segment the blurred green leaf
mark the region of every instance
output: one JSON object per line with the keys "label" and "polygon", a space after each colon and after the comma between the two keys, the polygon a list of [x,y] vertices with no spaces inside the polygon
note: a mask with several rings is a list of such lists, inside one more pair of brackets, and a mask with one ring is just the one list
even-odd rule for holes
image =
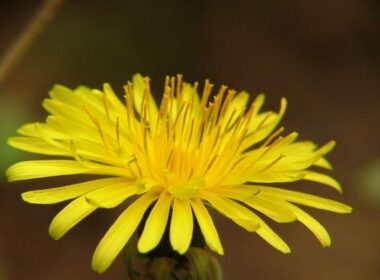
{"label": "blurred green leaf", "polygon": [[362,167],[358,173],[357,178],[357,184],[359,190],[360,188],[360,193],[365,196],[365,198],[368,203],[377,207],[380,207],[380,159],[372,161]]}

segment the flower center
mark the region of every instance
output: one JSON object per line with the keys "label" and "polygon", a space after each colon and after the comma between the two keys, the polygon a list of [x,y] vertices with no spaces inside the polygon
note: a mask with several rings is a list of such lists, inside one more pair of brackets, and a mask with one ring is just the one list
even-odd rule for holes
{"label": "flower center", "polygon": [[186,183],[182,184],[178,184],[170,185],[167,187],[167,191],[173,195],[175,197],[182,199],[187,199],[198,195],[199,190],[204,186],[204,179],[202,178],[193,178],[193,179]]}
{"label": "flower center", "polygon": [[185,199],[193,197],[198,195],[199,190],[205,185],[205,181],[203,177],[194,175],[194,154],[191,155],[191,152],[180,147],[173,146],[167,160],[164,160],[165,163],[163,169],[164,181],[162,182],[168,192],[174,196],[181,199]]}

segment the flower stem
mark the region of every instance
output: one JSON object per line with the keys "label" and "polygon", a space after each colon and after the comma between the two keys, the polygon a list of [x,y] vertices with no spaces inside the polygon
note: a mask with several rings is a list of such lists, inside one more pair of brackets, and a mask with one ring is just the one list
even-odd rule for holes
{"label": "flower stem", "polygon": [[5,53],[0,63],[0,84],[4,82],[23,55],[28,49],[43,30],[52,19],[55,13],[62,4],[64,0],[46,0],[39,9],[16,40],[13,42]]}

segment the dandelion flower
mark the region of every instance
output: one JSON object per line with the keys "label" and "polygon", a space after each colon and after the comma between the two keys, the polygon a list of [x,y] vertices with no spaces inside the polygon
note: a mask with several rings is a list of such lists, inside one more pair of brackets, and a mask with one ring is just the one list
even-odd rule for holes
{"label": "dandelion flower", "polygon": [[9,181],[78,174],[104,175],[100,178],[74,184],[22,193],[22,198],[29,203],[48,204],[70,201],[64,209],[57,214],[50,224],[49,233],[55,239],[59,239],[80,221],[99,208],[114,208],[130,198],[131,202],[108,230],[98,245],[93,256],[92,268],[101,274],[108,268],[135,232],[140,223],[144,223],[137,244],[138,251],[146,254],[158,246],[168,225],[170,244],[173,250],[180,254],[186,253],[190,246],[195,225],[198,225],[208,248],[220,254],[224,254],[219,235],[208,209],[213,208],[248,231],[255,232],[275,248],[284,253],[290,252],[288,245],[259,217],[258,212],[279,223],[299,221],[309,228],[324,246],[330,246],[330,237],[322,225],[297,205],[306,206],[339,213],[348,213],[352,209],[344,204],[314,195],[278,187],[278,183],[285,183],[306,180],[321,183],[340,191],[341,187],[337,181],[321,171],[332,167],[324,156],[332,150],[335,144],[332,140],[320,148],[310,141],[296,141],[298,134],[294,132],[283,136],[283,128],[277,128],[286,108],[286,100],[282,98],[279,112],[260,111],[264,101],[264,95],[259,95],[249,105],[249,93],[229,90],[224,85],[211,98],[212,85],[207,80],[199,96],[197,83],[191,85],[182,81],[181,76],[166,79],[161,103],[158,108],[150,92],[149,79],[135,74],[132,82],[125,86],[125,101],[120,101],[108,84],[104,84],[103,91],[80,87],[74,90],[61,86],[55,86],[50,92],[50,98],[43,101],[43,106],[50,114],[44,123],[31,123],[23,126],[18,130],[19,136],[8,139],[10,145],[21,150],[56,157],[52,159],[23,161],[15,164],[6,171]]}

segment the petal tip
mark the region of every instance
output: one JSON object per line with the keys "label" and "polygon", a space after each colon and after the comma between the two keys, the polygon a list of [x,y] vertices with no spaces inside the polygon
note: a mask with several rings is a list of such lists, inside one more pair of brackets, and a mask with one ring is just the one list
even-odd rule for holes
{"label": "petal tip", "polygon": [[54,227],[50,226],[48,230],[49,236],[55,240],[55,241],[59,240],[62,236],[63,235],[60,235]]}
{"label": "petal tip", "polygon": [[187,249],[183,248],[176,248],[172,247],[172,249],[180,255],[183,255],[187,253],[188,249],[187,247]]}
{"label": "petal tip", "polygon": [[345,205],[346,206],[344,210],[345,212],[342,213],[352,213],[353,212],[353,208],[351,206]]}
{"label": "petal tip", "polygon": [[96,258],[95,259],[95,254],[92,260],[91,266],[93,271],[99,274],[101,274],[105,272],[106,269],[107,271],[108,266],[103,263]]}
{"label": "petal tip", "polygon": [[280,103],[281,103],[280,106],[280,112],[282,115],[285,111],[287,107],[287,99],[284,97],[282,97]]}
{"label": "petal tip", "polygon": [[222,246],[221,244],[219,248],[209,248],[213,250],[211,251],[213,251],[217,253],[222,256],[224,255],[224,250]]}
{"label": "petal tip", "polygon": [[141,238],[138,242],[137,247],[138,251],[143,254],[149,253],[148,252],[152,249],[154,248],[150,248],[144,243],[146,242],[140,242]]}
{"label": "petal tip", "polygon": [[280,248],[279,248],[282,253],[285,254],[290,254],[291,252],[291,250],[287,244],[282,244],[284,245]]}
{"label": "petal tip", "polygon": [[17,181],[17,177],[15,173],[14,172],[14,168],[19,164],[17,163],[13,165],[8,168],[5,172],[6,177],[9,183],[10,182]]}
{"label": "petal tip", "polygon": [[22,200],[26,202],[31,202],[29,201],[30,199],[30,192],[25,192],[20,195]]}
{"label": "petal tip", "polygon": [[338,193],[342,194],[343,192],[342,186],[341,185],[338,181],[334,180],[335,181],[332,185],[331,183],[331,188],[332,186],[334,190],[335,189]]}
{"label": "petal tip", "polygon": [[110,84],[108,83],[104,83],[103,85],[103,89],[104,93],[108,93],[112,92],[113,94],[113,90]]}
{"label": "petal tip", "polygon": [[331,240],[329,240],[321,243],[322,245],[322,247],[327,248],[331,246]]}

